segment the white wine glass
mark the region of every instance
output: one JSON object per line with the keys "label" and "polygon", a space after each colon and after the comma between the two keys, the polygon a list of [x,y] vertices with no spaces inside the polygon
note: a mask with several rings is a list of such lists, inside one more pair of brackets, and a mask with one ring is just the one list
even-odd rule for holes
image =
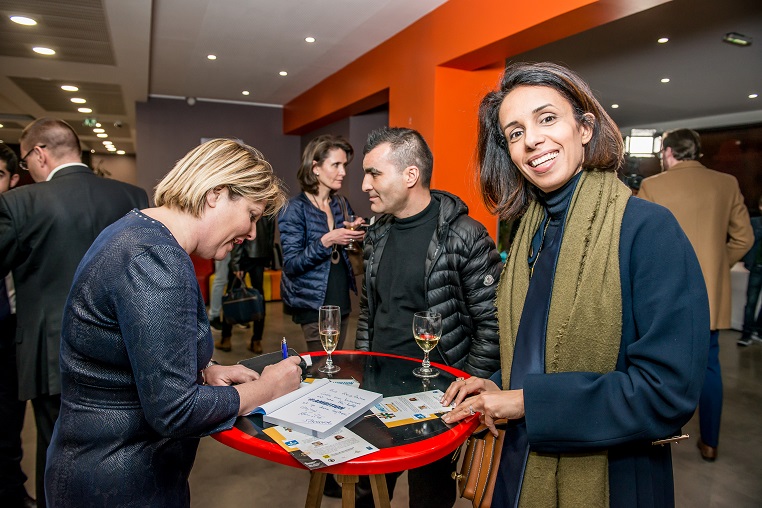
{"label": "white wine glass", "polygon": [[[358,225],[353,224],[358,218],[358,216],[353,214],[348,214],[345,220],[345,224],[350,224],[345,226],[348,230],[357,230]],[[357,251],[357,246],[355,246],[354,241],[350,239],[345,250],[353,252]]]}
{"label": "white wine glass", "polygon": [[429,359],[429,352],[436,347],[440,339],[442,332],[442,322],[441,313],[426,311],[415,313],[413,321],[413,333],[417,344],[424,352],[424,358],[421,366],[413,370],[414,375],[421,378],[432,378],[439,375],[439,371],[435,368],[431,367]]}
{"label": "white wine glass", "polygon": [[319,309],[319,332],[321,343],[327,354],[326,364],[318,369],[322,373],[334,373],[339,371],[340,367],[334,365],[331,355],[336,348],[338,343],[341,323],[341,315],[339,306],[321,306]]}

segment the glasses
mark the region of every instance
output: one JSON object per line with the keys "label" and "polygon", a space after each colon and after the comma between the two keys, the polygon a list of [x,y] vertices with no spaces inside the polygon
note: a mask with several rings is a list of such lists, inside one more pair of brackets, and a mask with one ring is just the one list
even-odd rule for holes
{"label": "glasses", "polygon": [[36,145],[26,153],[26,155],[19,160],[19,167],[23,170],[28,170],[28,166],[26,160],[32,153],[37,147],[45,149],[46,145]]}

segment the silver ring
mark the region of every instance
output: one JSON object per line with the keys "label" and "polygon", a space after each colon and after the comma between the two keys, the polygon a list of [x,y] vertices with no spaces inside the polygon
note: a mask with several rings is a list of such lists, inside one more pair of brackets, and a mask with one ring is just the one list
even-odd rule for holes
{"label": "silver ring", "polygon": [[472,406],[471,405],[468,407],[469,413],[470,415],[474,415],[475,413],[475,412]]}

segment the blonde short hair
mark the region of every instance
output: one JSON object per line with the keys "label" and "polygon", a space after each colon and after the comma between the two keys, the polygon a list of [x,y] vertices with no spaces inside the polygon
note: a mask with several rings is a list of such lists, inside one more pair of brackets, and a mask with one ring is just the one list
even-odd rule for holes
{"label": "blonde short hair", "polygon": [[239,196],[257,202],[265,202],[264,215],[276,215],[286,203],[286,197],[281,182],[274,174],[272,167],[258,150],[245,144],[227,139],[215,139],[206,142],[188,152],[161,181],[155,189],[154,200],[156,206],[166,206],[184,211],[196,217],[200,217],[204,209],[207,193],[215,189],[226,187],[232,196]]}

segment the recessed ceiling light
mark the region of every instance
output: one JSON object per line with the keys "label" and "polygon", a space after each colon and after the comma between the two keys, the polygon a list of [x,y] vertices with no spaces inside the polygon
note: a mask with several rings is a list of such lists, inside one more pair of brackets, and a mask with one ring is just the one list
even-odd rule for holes
{"label": "recessed ceiling light", "polygon": [[247,90],[243,90],[245,91],[242,91],[242,95],[247,96],[251,93]]}
{"label": "recessed ceiling light", "polygon": [[659,81],[661,81],[661,83],[668,83],[670,82],[670,78],[663,78]]}
{"label": "recessed ceiling light", "polygon": [[5,126],[2,124],[0,124],[0,128],[3,128]]}
{"label": "recessed ceiling light", "polygon": [[105,132],[105,130],[101,128],[95,128],[94,127],[93,132],[97,133],[101,133]]}
{"label": "recessed ceiling light", "polygon": [[102,143],[107,146],[112,145],[113,145],[113,142],[109,140],[104,140]]}
{"label": "recessed ceiling light", "polygon": [[23,16],[11,16],[9,19],[15,23],[27,26],[33,26],[37,24],[37,21],[31,18]]}
{"label": "recessed ceiling light", "polygon": [[104,133],[99,133],[98,132],[97,137],[101,138],[105,138],[108,137],[108,134]]}
{"label": "recessed ceiling light", "polygon": [[287,76],[288,74],[288,72],[286,71],[280,71],[279,74],[281,76]]}
{"label": "recessed ceiling light", "polygon": [[662,37],[657,40],[658,43],[663,44],[669,41],[669,38],[665,37]]}
{"label": "recessed ceiling light", "polygon": [[95,149],[91,149],[90,151],[93,155],[95,153]]}
{"label": "recessed ceiling light", "polygon": [[95,126],[97,127],[101,127],[101,123],[96,123]]}
{"label": "recessed ceiling light", "polygon": [[77,104],[83,104],[87,102],[84,98],[71,98],[70,101]]}
{"label": "recessed ceiling light", "polygon": [[124,155],[126,152],[123,150],[117,150],[117,152],[116,153],[120,155]]}
{"label": "recessed ceiling light", "polygon": [[44,47],[32,47],[33,51],[39,54],[46,55],[54,55],[56,52],[52,49]]}
{"label": "recessed ceiling light", "polygon": [[317,40],[313,37],[309,36],[305,38],[305,42],[309,43],[313,43]]}
{"label": "recessed ceiling light", "polygon": [[611,108],[615,109],[619,108],[619,104],[613,104],[612,103]]}
{"label": "recessed ceiling light", "polygon": [[108,146],[110,147],[107,147],[107,149],[109,152],[113,152],[117,149],[112,146]]}
{"label": "recessed ceiling light", "polygon": [[207,54],[207,58],[210,60],[216,60],[217,58],[217,56],[213,54],[209,54],[208,56]]}
{"label": "recessed ceiling light", "polygon": [[749,95],[748,98],[753,99],[758,97],[758,94],[757,93],[753,93]]}
{"label": "recessed ceiling light", "polygon": [[61,88],[62,90],[70,92],[76,92],[80,89],[78,87],[71,85],[62,85]]}
{"label": "recessed ceiling light", "polygon": [[92,109],[91,108],[81,107],[83,108],[78,108],[78,112],[87,114],[92,113]]}

